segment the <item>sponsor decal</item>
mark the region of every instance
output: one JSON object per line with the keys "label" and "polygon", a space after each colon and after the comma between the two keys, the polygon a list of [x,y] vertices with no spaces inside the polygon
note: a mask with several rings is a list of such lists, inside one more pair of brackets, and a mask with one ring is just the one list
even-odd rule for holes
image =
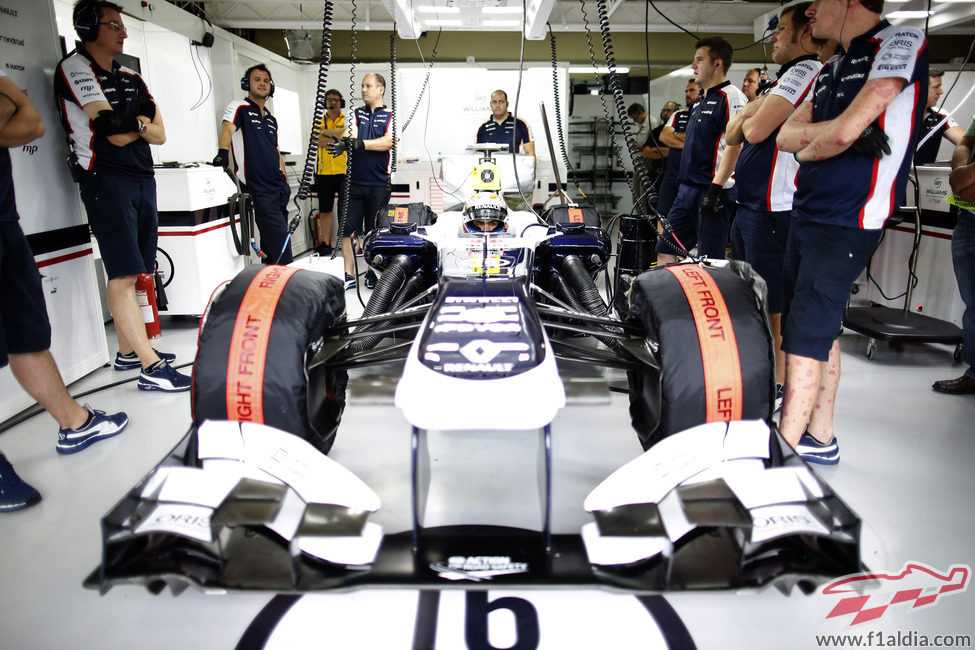
{"label": "sponsor decal", "polygon": [[529,570],[528,562],[514,562],[510,556],[451,556],[444,562],[431,563],[430,567],[433,571],[437,572],[441,578],[452,581],[467,580],[478,582],[491,579],[497,576],[525,573]]}
{"label": "sponsor decal", "polygon": [[849,626],[880,619],[892,608],[905,608],[909,611],[936,606],[943,597],[962,593],[967,590],[971,572],[970,565],[952,565],[944,572],[918,561],[907,562],[897,573],[859,573],[836,579],[823,587],[822,595],[842,597],[827,615],[826,619],[850,616]]}

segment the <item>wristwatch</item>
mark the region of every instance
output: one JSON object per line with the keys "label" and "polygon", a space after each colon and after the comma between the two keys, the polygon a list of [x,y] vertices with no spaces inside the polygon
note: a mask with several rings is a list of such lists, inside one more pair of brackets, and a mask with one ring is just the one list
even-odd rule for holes
{"label": "wristwatch", "polygon": [[140,125],[138,133],[139,135],[143,135],[146,131],[147,130],[148,122],[145,122],[141,120],[138,120]]}

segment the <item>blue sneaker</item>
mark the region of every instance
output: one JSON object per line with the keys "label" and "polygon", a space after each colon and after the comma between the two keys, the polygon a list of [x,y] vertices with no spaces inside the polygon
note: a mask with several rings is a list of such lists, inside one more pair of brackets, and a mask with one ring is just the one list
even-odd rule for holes
{"label": "blue sneaker", "polygon": [[784,397],[783,388],[782,384],[777,383],[775,392],[773,413],[780,412],[782,407]]}
{"label": "blue sneaker", "polygon": [[364,277],[364,284],[367,289],[371,289],[375,288],[378,279],[371,267],[366,273]]}
{"label": "blue sneaker", "polygon": [[[123,371],[141,369],[141,362],[137,355],[133,352],[126,355],[117,352],[113,366],[116,371]],[[160,359],[171,364],[176,360],[176,354],[161,352],[152,348]]]}
{"label": "blue sneaker", "polygon": [[97,441],[117,435],[125,428],[128,422],[127,416],[124,412],[108,415],[104,411],[93,409],[86,403],[85,408],[90,414],[88,422],[79,429],[61,428],[58,435],[58,440],[56,444],[56,452],[63,454],[71,454],[81,451]]}
{"label": "blue sneaker", "polygon": [[174,370],[166,361],[161,361],[141,371],[138,383],[138,389],[148,391],[180,392],[189,390],[191,386],[191,378]]}
{"label": "blue sneaker", "polygon": [[350,274],[345,274],[345,290],[347,291],[355,289],[357,285],[356,279]]}
{"label": "blue sneaker", "polygon": [[834,465],[839,462],[840,456],[838,445],[835,435],[829,443],[821,443],[811,436],[808,432],[804,432],[796,448],[796,452],[806,461],[812,463],[826,465]]}
{"label": "blue sneaker", "polygon": [[9,462],[4,455],[0,453],[0,512],[11,512],[31,506],[39,502],[41,497],[37,490],[25,482],[18,476]]}

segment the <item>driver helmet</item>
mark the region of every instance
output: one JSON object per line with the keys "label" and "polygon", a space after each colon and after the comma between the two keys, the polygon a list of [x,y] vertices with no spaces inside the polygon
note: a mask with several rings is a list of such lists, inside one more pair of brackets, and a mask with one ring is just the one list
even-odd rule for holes
{"label": "driver helmet", "polygon": [[471,233],[498,232],[505,232],[507,228],[507,208],[504,200],[499,194],[492,192],[477,192],[466,203],[464,209],[464,230]]}

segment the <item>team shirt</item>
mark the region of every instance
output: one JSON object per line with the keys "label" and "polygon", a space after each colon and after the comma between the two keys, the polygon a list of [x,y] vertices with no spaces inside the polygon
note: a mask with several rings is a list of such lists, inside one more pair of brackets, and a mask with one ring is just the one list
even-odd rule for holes
{"label": "team shirt", "polygon": [[[682,156],[684,149],[671,147],[666,160],[665,177],[677,177],[679,173]],[[687,127],[691,111],[686,109],[673,113],[667,125],[673,129],[675,133],[686,133]]]}
{"label": "team shirt", "polygon": [[887,135],[891,153],[880,158],[856,154],[852,148],[826,160],[801,163],[797,180],[797,189],[794,199],[794,213],[797,218],[822,223],[867,229],[879,229],[894,210],[903,203],[907,176],[915,148],[927,97],[928,56],[926,39],[919,29],[902,25],[894,26],[884,20],[867,32],[853,39],[847,52],[834,57],[823,67],[811,96],[813,111],[812,122],[820,122],[836,118],[849,106],[866,83],[871,79],[898,78],[906,80],[906,85],[876,120]]}
{"label": "team shirt", "polygon": [[281,172],[277,133],[278,129],[276,119],[266,107],[262,116],[260,107],[248,97],[230,102],[223,115],[223,120],[234,124],[237,128],[232,137],[232,145],[237,168],[236,173],[240,181],[253,193],[277,192],[288,188],[288,181]]}
{"label": "team shirt", "polygon": [[[383,186],[388,184],[391,171],[391,158],[390,151],[372,151],[363,149],[352,153],[352,161],[351,182],[362,185]],[[354,113],[354,122],[356,126],[356,137],[365,140],[371,140],[384,137],[390,130],[392,123],[392,112],[383,105],[372,110],[367,107],[356,107]]]}
{"label": "team shirt", "polygon": [[[917,148],[914,159],[916,165],[926,165],[935,162],[940,148],[942,138],[947,130],[958,126],[957,122],[952,119],[946,112],[932,108],[928,108],[923,119],[919,141],[925,137],[931,131],[937,129],[935,134],[931,136],[925,143]],[[946,121],[942,122],[947,117]]]}
{"label": "team shirt", "polygon": [[[754,211],[778,212],[791,210],[796,187],[795,183],[799,165],[792,153],[780,151],[775,143],[780,128],[776,128],[765,140],[754,144],[746,141],[738,160],[735,172],[738,203]],[[780,68],[775,82],[761,93],[781,97],[789,101],[795,109],[808,95],[822,67],[817,55],[809,55],[794,59]]]}
{"label": "team shirt", "polygon": [[[347,154],[344,152],[338,156],[333,156],[327,152],[324,146],[319,146],[318,153],[317,175],[334,175],[345,174],[346,170]],[[326,113],[318,123],[321,130],[329,130],[344,129],[345,125],[345,115],[340,113],[338,117],[334,118],[329,117]]]}
{"label": "team shirt", "polygon": [[94,135],[92,123],[82,107],[96,101],[107,101],[113,110],[126,117],[137,117],[140,103],[145,99],[154,101],[139,73],[113,62],[112,71],[106,71],[97,64],[82,47],[59,62],[54,75],[54,90],[59,106],[62,121],[80,165],[88,171],[109,171],[143,177],[153,177],[153,163],[149,145],[142,137],[123,147],[114,146],[105,137]]}
{"label": "team shirt", "polygon": [[[7,222],[18,221],[19,217],[16,210],[16,206],[12,172],[12,166],[8,148],[4,147],[0,147],[0,222]],[[8,76],[0,69],[0,77]]]}
{"label": "team shirt", "polygon": [[478,128],[476,139],[476,143],[491,143],[508,145],[510,151],[514,135],[515,153],[522,153],[524,144],[532,141],[529,128],[523,120],[517,119],[509,112],[507,118],[499,125],[492,116]]}
{"label": "team shirt", "polygon": [[[703,98],[696,102],[692,109],[687,128],[679,176],[681,184],[704,186],[711,184],[726,147],[725,136],[726,125],[741,109],[748,101],[742,91],[726,80],[722,83],[709,89]],[[723,187],[727,189],[734,185],[734,179],[732,175]]]}

